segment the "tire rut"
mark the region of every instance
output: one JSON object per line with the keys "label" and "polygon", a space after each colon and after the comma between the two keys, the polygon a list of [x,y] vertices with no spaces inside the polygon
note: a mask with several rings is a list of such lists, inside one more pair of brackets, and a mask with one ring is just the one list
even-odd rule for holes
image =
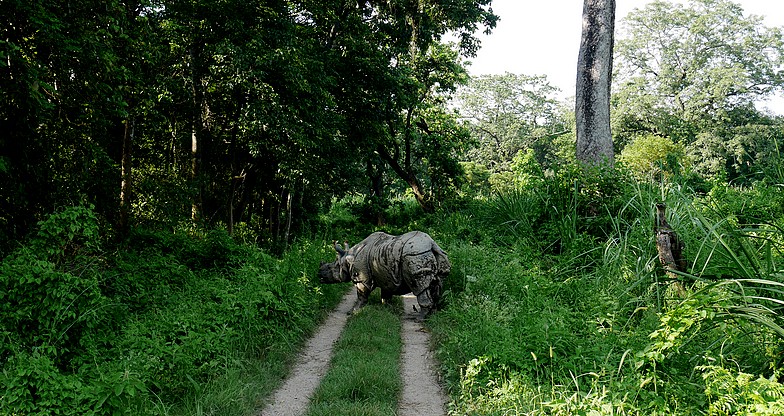
{"label": "tire rut", "polygon": [[340,303],[306,344],[301,352],[291,373],[282,386],[277,389],[273,395],[269,405],[262,410],[260,416],[299,416],[305,413],[311,397],[329,368],[334,344],[338,339],[344,328],[348,318],[348,313],[352,308],[356,298],[355,292],[351,290],[346,293]]}
{"label": "tire rut", "polygon": [[[341,302],[307,343],[300,354],[292,371],[282,386],[275,391],[265,408],[261,411],[260,416],[301,416],[306,412],[310,399],[329,368],[334,345],[340,336],[347,321],[349,312],[356,299],[355,291],[351,290],[344,297]],[[445,409],[447,398],[437,380],[437,374],[432,355],[429,349],[429,335],[417,320],[413,307],[416,303],[416,298],[410,294],[403,296],[404,313],[401,318],[403,346],[400,365],[403,388],[397,414],[399,416],[442,416],[446,414]]]}
{"label": "tire rut", "polygon": [[402,396],[399,403],[398,416],[442,416],[446,414],[445,408],[447,398],[438,380],[435,361],[429,348],[430,342],[430,335],[416,319],[418,314],[414,311],[414,307],[417,303],[415,295],[410,294],[403,296],[404,312],[402,326],[403,349],[401,360],[401,375],[403,386]]}

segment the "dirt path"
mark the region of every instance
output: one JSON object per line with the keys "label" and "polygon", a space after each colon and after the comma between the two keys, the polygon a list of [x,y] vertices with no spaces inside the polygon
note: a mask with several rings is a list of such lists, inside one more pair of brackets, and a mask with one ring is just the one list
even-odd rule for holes
{"label": "dirt path", "polygon": [[338,339],[346,323],[348,317],[347,313],[351,310],[356,299],[355,290],[350,290],[343,298],[341,302],[307,343],[297,360],[296,364],[288,378],[284,383],[273,395],[269,405],[261,412],[261,416],[301,416],[307,408],[310,398],[328,369],[334,344]]}
{"label": "dirt path", "polygon": [[414,295],[410,294],[403,296],[404,312],[402,327],[403,348],[401,360],[401,373],[403,385],[403,390],[398,412],[398,416],[442,416],[446,414],[445,409],[447,398],[437,380],[437,373],[432,354],[429,349],[429,335],[420,323],[416,321],[416,314],[412,307],[417,303]]}
{"label": "dirt path", "polygon": [[[305,346],[295,365],[290,376],[273,395],[267,407],[261,412],[261,416],[300,416],[305,413],[311,397],[328,369],[334,344],[338,339],[347,321],[347,314],[356,299],[355,291],[351,290],[346,294],[341,302]],[[429,348],[429,335],[415,319],[416,315],[412,308],[416,303],[416,298],[410,294],[403,297],[405,314],[402,318],[402,330],[403,348],[401,360],[401,375],[403,383],[403,390],[398,412],[398,416],[445,416],[446,397],[437,381],[435,369]]]}

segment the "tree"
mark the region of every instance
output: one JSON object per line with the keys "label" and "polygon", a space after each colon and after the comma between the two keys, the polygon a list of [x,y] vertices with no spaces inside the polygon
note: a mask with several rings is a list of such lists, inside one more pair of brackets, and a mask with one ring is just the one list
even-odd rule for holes
{"label": "tree", "polygon": [[[496,19],[487,0],[270,0],[262,2],[200,0],[117,2],[31,2],[8,0],[0,12],[0,111],[0,180],[12,186],[0,186],[0,244],[23,236],[31,225],[58,206],[81,202],[92,202],[101,218],[123,230],[135,226],[178,227],[197,219],[197,225],[225,224],[231,232],[238,223],[250,224],[259,241],[284,243],[297,226],[335,196],[368,189],[380,197],[397,174],[409,186],[415,185],[420,202],[441,198],[458,174],[456,159],[466,136],[452,114],[444,110],[444,98],[465,75],[458,58],[477,52],[476,28],[493,28]],[[441,44],[441,36],[450,31],[458,34],[459,42],[454,48]]]}
{"label": "tree", "polygon": [[614,155],[612,137],[610,127],[610,95],[613,54],[615,12],[615,0],[584,0],[582,37],[578,57],[576,91],[576,159],[584,164],[594,165],[604,162],[612,164]]}
{"label": "tree", "polygon": [[496,172],[507,171],[514,156],[521,150],[534,149],[539,162],[545,165],[552,161],[554,151],[552,138],[565,133],[568,129],[564,124],[554,95],[558,90],[549,83],[545,76],[530,76],[507,73],[503,75],[484,75],[470,80],[468,84],[459,90],[453,103],[458,109],[462,117],[468,124],[475,143],[466,155],[473,162],[478,162]]}
{"label": "tree", "polygon": [[433,210],[435,202],[442,199],[448,193],[445,188],[450,187],[456,190],[457,177],[462,173],[457,161],[458,153],[464,148],[468,138],[468,132],[458,123],[456,114],[445,111],[446,98],[467,75],[458,62],[457,51],[446,45],[434,44],[424,53],[415,55],[411,62],[412,68],[404,72],[405,82],[411,87],[399,95],[403,99],[397,104],[402,106],[399,115],[387,123],[388,133],[378,145],[377,152],[397,176],[405,182],[422,208],[428,212]]}
{"label": "tree", "polygon": [[91,1],[75,3],[58,1],[33,3],[21,1],[10,1],[3,4],[0,49],[0,99],[0,130],[4,131],[1,144],[7,167],[3,181],[13,185],[0,190],[0,220],[14,236],[26,233],[28,227],[59,206],[88,200],[96,205],[101,216],[114,222],[118,215],[119,158],[123,121],[128,113],[125,80],[133,63],[122,54],[123,45],[134,41],[135,32],[128,24],[128,9],[134,9],[136,5]]}
{"label": "tree", "polygon": [[708,119],[715,120],[728,110],[752,104],[757,99],[782,88],[784,84],[784,72],[780,70],[784,61],[784,40],[781,29],[764,27],[760,16],[744,16],[741,6],[728,0],[691,0],[688,5],[658,1],[648,4],[644,9],[637,9],[624,18],[624,35],[618,42],[618,80],[622,88],[644,101],[650,97],[652,107],[664,109],[685,120]]}
{"label": "tree", "polygon": [[[443,125],[443,113],[437,109],[444,104],[443,94],[449,94],[466,73],[459,63],[459,54],[466,56],[474,54],[478,46],[474,33],[480,24],[488,31],[494,27],[497,18],[489,7],[490,0],[398,0],[390,2],[373,2],[336,1],[331,6],[315,5],[311,7],[327,7],[333,14],[325,13],[325,21],[315,28],[333,55],[329,67],[341,88],[334,92],[339,105],[349,121],[341,133],[363,171],[368,172],[368,182],[373,182],[373,192],[383,192],[383,186],[379,186],[379,174],[389,170],[408,187],[424,210],[432,210],[434,193],[428,186],[435,184],[429,174],[433,172],[453,172],[458,165],[449,155],[463,133],[434,127]],[[460,41],[454,49],[439,41],[446,32],[455,32]],[[381,195],[373,195],[374,200],[383,199]]]}
{"label": "tree", "polygon": [[[761,16],[744,16],[741,6],[728,0],[692,0],[686,5],[657,1],[632,12],[624,19],[622,35],[617,43],[617,94],[614,100],[617,117],[615,123],[621,145],[642,134],[652,134],[668,137],[686,147],[698,171],[709,175],[726,174],[730,180],[754,170],[749,164],[760,162],[770,154],[768,142],[779,135],[781,122],[758,112],[753,105],[755,101],[784,87],[784,39],[781,28],[769,28],[763,25]],[[762,134],[749,135],[748,131],[757,131]]]}

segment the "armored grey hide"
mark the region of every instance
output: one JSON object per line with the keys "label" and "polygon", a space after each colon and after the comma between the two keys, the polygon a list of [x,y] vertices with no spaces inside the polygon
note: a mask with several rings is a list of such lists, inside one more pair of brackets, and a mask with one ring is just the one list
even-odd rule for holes
{"label": "armored grey hide", "polygon": [[373,233],[361,242],[346,250],[340,250],[337,246],[338,258],[334,263],[322,264],[319,276],[322,283],[333,283],[351,280],[356,286],[358,299],[354,311],[365,305],[371,292],[378,287],[381,291],[382,301],[397,295],[401,295],[411,292],[416,296],[421,309],[421,314],[425,316],[438,306],[443,286],[443,281],[452,268],[446,254],[428,234],[416,230],[399,236],[395,236],[380,232]]}

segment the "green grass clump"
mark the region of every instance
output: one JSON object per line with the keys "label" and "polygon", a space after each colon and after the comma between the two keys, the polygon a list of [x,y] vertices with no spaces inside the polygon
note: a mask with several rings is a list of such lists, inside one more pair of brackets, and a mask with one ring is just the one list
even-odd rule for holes
{"label": "green grass clump", "polygon": [[387,305],[371,304],[350,318],[342,335],[336,346],[330,369],[312,398],[311,404],[307,416],[332,415],[361,416],[376,415],[383,416],[395,414],[401,390],[399,359],[402,347],[399,311]]}
{"label": "green grass clump", "polygon": [[[553,209],[533,222],[526,220],[529,203],[537,202],[523,188],[510,196],[491,198],[468,214],[462,212],[446,215],[443,223],[433,223],[431,233],[450,254],[453,266],[446,290],[446,307],[429,321],[451,398],[450,415],[543,415],[610,414],[616,415],[777,414],[784,408],[781,352],[784,348],[784,235],[778,194],[759,186],[751,189],[723,188],[700,197],[673,183],[656,184],[631,182],[606,193],[600,185],[597,195],[607,195],[606,199],[582,198],[589,186],[579,183],[574,187],[574,210]],[[685,244],[688,269],[679,275],[683,289],[677,290],[659,264],[653,230],[654,204],[666,202],[669,222]],[[510,204],[510,200],[530,202]]]}

